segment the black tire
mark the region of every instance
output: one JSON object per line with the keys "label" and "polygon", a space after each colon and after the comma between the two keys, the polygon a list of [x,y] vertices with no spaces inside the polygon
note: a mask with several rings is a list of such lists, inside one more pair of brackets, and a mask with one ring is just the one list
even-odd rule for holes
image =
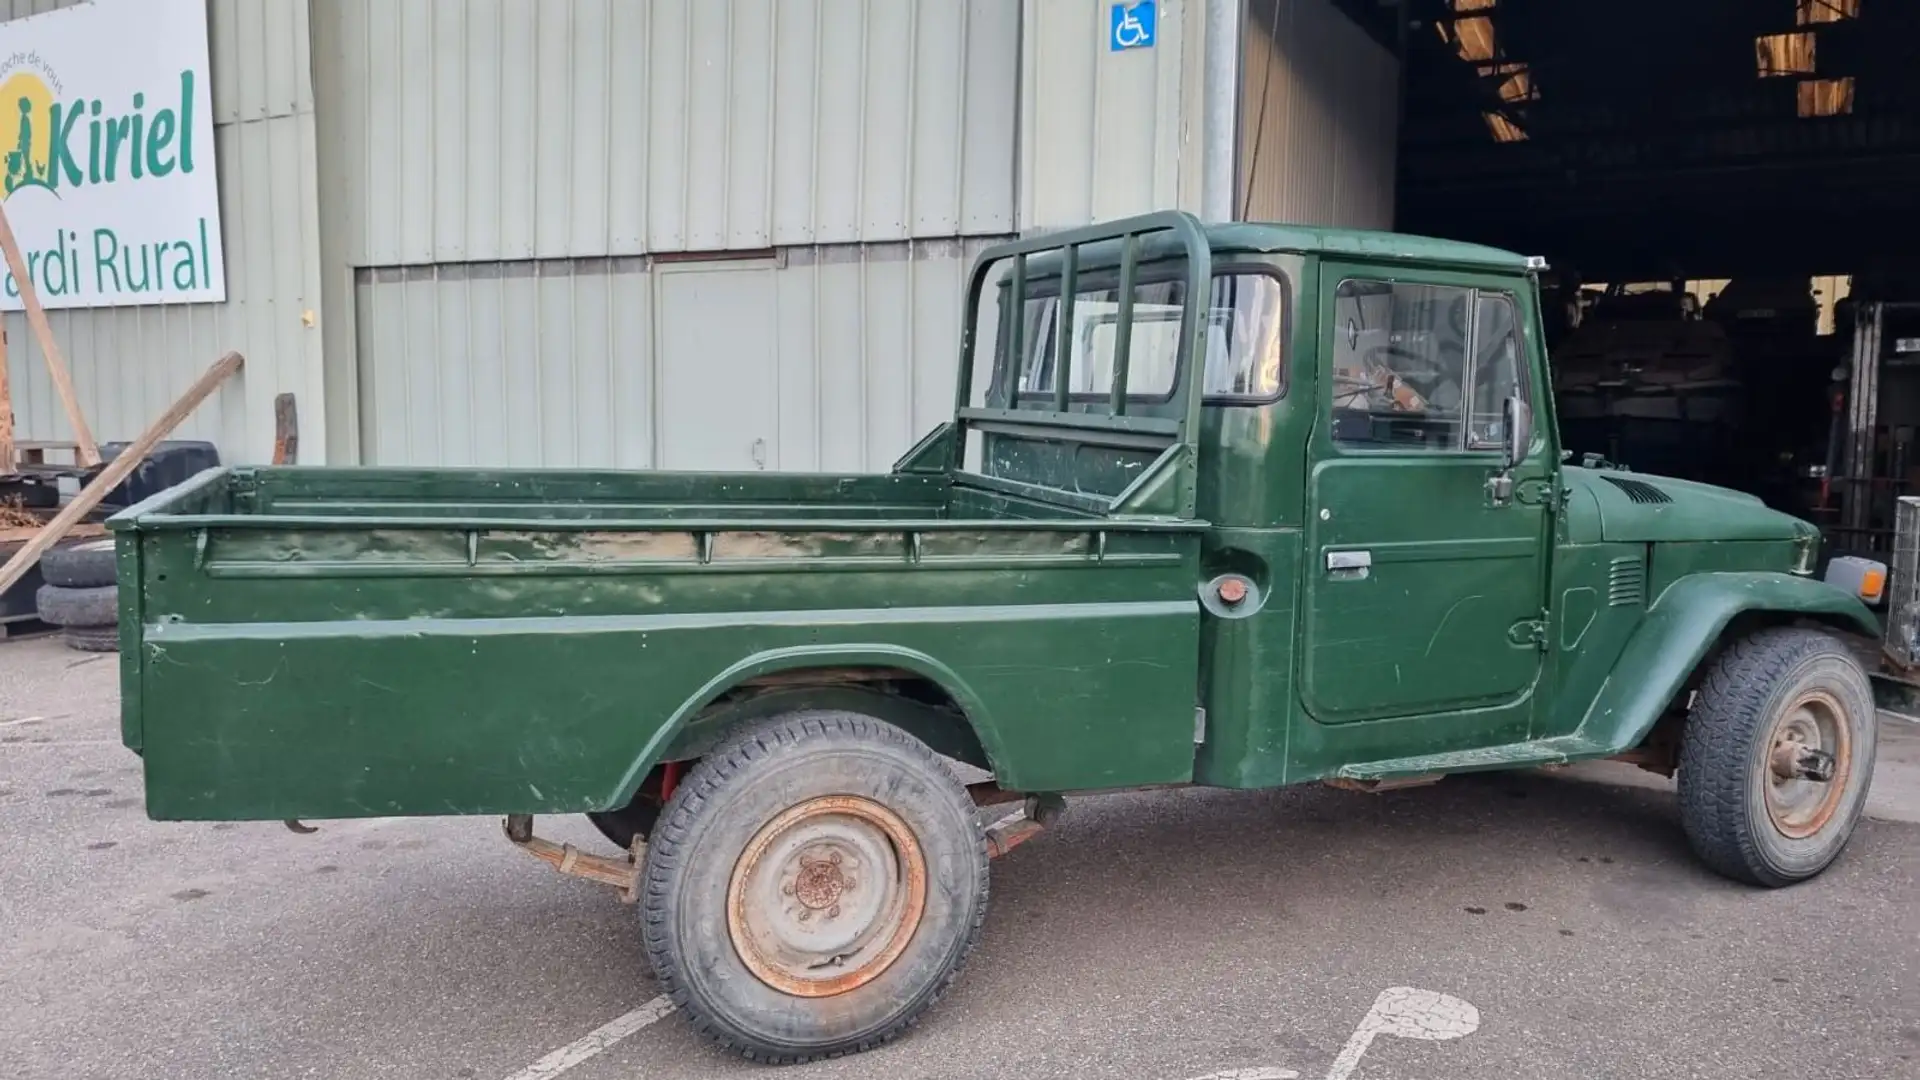
{"label": "black tire", "polygon": [[[1684,727],[1678,780],[1682,825],[1694,851],[1709,868],[1735,881],[1778,888],[1817,876],[1837,858],[1851,837],[1864,806],[1874,767],[1878,724],[1871,685],[1859,662],[1843,642],[1818,630],[1785,628],[1762,631],[1734,643],[1717,659],[1700,686]],[[1805,722],[1796,717],[1830,717],[1836,738],[1826,740],[1836,760],[1832,781],[1776,778],[1772,759],[1780,729]],[[1811,809],[1803,815],[1783,813],[1779,801],[1784,785],[1800,785]]]}
{"label": "black tire", "polygon": [[118,621],[118,591],[116,586],[110,585],[85,588],[66,588],[44,584],[36,593],[36,605],[41,620],[52,625],[64,627],[100,627],[116,625]]}
{"label": "black tire", "polygon": [[97,653],[117,652],[119,647],[118,627],[114,625],[95,627],[67,627],[63,629],[63,640],[69,648],[79,651]]}
{"label": "black tire", "polygon": [[113,585],[117,582],[117,566],[114,543],[111,537],[53,548],[42,555],[39,565],[45,584],[63,588],[89,588]]}
{"label": "black tire", "polygon": [[649,838],[661,812],[661,805],[642,794],[626,807],[609,811],[589,812],[585,815],[603,836],[622,850],[630,850],[635,838]]}
{"label": "black tire", "polygon": [[[865,1050],[888,1042],[914,1023],[957,977],[979,933],[989,901],[987,851],[977,812],[965,789],[928,746],[898,728],[852,713],[808,710],[754,725],[728,738],[691,770],[667,804],[646,853],[642,910],[645,948],[668,993],[704,1037],[751,1060],[795,1064]],[[735,896],[774,934],[848,933],[844,926],[826,926],[842,902],[858,908],[855,923],[870,907],[919,913],[915,919],[875,920],[877,937],[854,936],[845,954],[824,963],[785,967],[811,981],[802,992],[786,991],[742,957],[752,953],[779,978],[784,971],[734,930]],[[921,889],[913,889],[912,860],[895,838],[884,847],[834,849],[831,828],[870,829],[882,818],[906,832],[907,850],[919,856]],[[811,840],[800,829],[812,812],[824,822]],[[780,856],[765,861],[769,877],[757,877],[762,859],[741,860],[749,851]],[[877,889],[864,853],[879,852]],[[880,936],[894,944],[860,957]],[[819,871],[839,882],[822,894]],[[852,806],[844,815],[814,807]],[[823,917],[810,931],[804,925],[815,912]],[[880,818],[860,818],[878,806]],[[777,832],[786,821],[796,832]]]}

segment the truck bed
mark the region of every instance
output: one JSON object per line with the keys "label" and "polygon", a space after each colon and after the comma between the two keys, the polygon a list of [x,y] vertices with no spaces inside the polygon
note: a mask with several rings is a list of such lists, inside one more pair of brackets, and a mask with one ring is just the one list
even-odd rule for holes
{"label": "truck bed", "polygon": [[[294,468],[213,470],[114,517],[121,566],[123,739],[144,757],[151,817],[201,820],[586,811],[622,806],[686,724],[741,681],[806,668],[884,668],[923,677],[968,719],[1002,781],[1040,790],[1173,782],[1191,777],[1198,610],[1194,592],[1201,525],[1190,521],[1109,519],[911,473],[872,476]],[[1091,738],[1118,748],[1095,768],[1069,750]]]}

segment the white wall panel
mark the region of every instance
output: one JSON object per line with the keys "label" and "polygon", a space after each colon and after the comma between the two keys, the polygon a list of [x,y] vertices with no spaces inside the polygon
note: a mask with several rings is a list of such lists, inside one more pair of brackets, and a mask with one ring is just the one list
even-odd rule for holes
{"label": "white wall panel", "polygon": [[539,0],[316,0],[324,38],[340,42],[319,61],[330,66],[328,108],[341,108],[351,266],[370,266],[592,256],[1006,233],[1013,225],[1019,0]]}
{"label": "white wall panel", "polygon": [[1393,56],[1326,0],[1248,0],[1244,31],[1243,93],[1240,110],[1241,219],[1386,229],[1392,227],[1398,120],[1398,70]]}
{"label": "white wall panel", "polygon": [[[67,360],[88,424],[99,441],[132,440],[227,349],[246,355],[247,367],[190,416],[175,437],[213,439],[228,461],[261,461],[272,451],[272,398],[283,390],[296,393],[303,425],[316,432],[325,422],[318,332],[304,317],[318,305],[319,275],[314,107],[308,55],[308,0],[209,0],[210,64],[228,299],[225,303],[62,310],[48,313],[58,343]],[[5,316],[16,432],[19,439],[70,440],[72,432],[23,315]],[[67,5],[40,0],[0,2],[0,17],[19,18]]]}
{"label": "white wall panel", "polygon": [[364,270],[355,289],[363,461],[381,464],[656,467],[856,471],[885,469],[919,437],[951,414],[962,290],[969,261],[989,240],[794,248],[773,259],[658,264],[641,257]]}
{"label": "white wall panel", "polygon": [[1198,209],[1201,104],[1199,76],[1204,55],[1204,0],[1159,0],[1158,38],[1154,47],[1112,52],[1107,41],[1111,3],[1106,0],[1024,0],[1021,111],[1021,229],[1059,228],[1159,209]]}

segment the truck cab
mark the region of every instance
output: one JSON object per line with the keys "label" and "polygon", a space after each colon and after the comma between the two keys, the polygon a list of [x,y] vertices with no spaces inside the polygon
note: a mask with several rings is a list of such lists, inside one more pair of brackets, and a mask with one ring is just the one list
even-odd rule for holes
{"label": "truck cab", "polygon": [[[957,464],[1049,499],[1063,492],[1125,506],[1156,485],[1182,493],[1156,509],[1205,522],[1199,553],[1200,657],[1194,781],[1238,788],[1333,778],[1376,785],[1470,769],[1557,763],[1636,750],[1671,709],[1726,627],[1771,603],[1797,618],[1867,634],[1874,622],[1858,599],[1813,580],[1818,530],[1734,490],[1562,461],[1540,318],[1536,259],[1476,245],[1360,231],[1239,223],[1201,227],[1207,274],[1170,230],[1027,257],[987,254],[977,276],[988,297],[974,354],[957,428],[983,432],[978,460]],[[1138,432],[1187,424],[1189,444],[1170,454]],[[1710,604],[1687,600],[1694,588],[1731,594]],[[1685,645],[1666,636],[1670,619],[1689,624]],[[1180,354],[1188,321],[1195,336],[1192,362]],[[1638,666],[1635,678],[1612,678],[1622,661]]]}

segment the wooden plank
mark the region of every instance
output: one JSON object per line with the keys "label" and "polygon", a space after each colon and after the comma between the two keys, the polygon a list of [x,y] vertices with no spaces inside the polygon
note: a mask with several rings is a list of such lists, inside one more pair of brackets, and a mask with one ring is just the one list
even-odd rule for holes
{"label": "wooden plank", "polygon": [[76,496],[0,569],[0,594],[12,587],[52,547],[140,464],[153,449],[223,382],[243,366],[244,358],[238,352],[229,352],[211,367],[154,423],[91,480]]}
{"label": "wooden plank", "polygon": [[[30,542],[44,526],[43,523],[32,526],[0,527],[0,554],[9,554],[20,544]],[[71,528],[63,539],[87,539],[104,537],[108,534],[105,526],[97,523],[81,523]]]}
{"label": "wooden plank", "polygon": [[17,467],[14,434],[14,420],[10,387],[6,333],[3,321],[0,321],[0,475],[12,474]]}
{"label": "wooden plank", "polygon": [[101,460],[96,442],[85,419],[65,363],[32,282],[30,274],[4,210],[0,206],[0,249],[19,289],[28,322],[35,335],[75,436],[79,463],[89,467],[98,465]]}
{"label": "wooden plank", "polygon": [[271,463],[275,465],[292,465],[298,463],[298,427],[295,395],[289,392],[277,395],[274,404],[275,436],[274,449]]}

